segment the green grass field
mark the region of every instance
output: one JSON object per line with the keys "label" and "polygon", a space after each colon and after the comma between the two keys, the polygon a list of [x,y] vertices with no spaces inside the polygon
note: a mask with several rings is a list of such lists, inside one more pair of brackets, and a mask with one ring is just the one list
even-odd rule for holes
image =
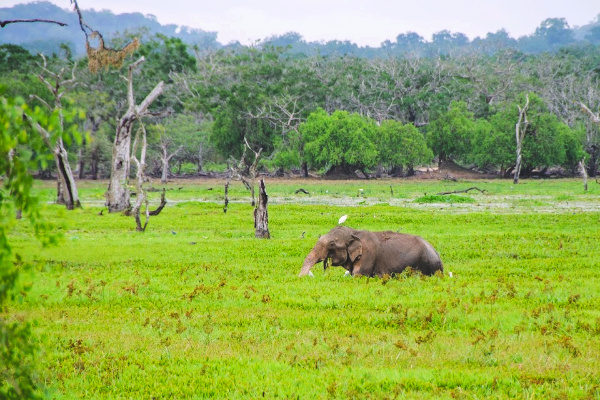
{"label": "green grass field", "polygon": [[[48,203],[43,214],[59,225],[64,238],[58,246],[42,250],[22,220],[10,235],[14,249],[35,267],[21,276],[22,293],[11,303],[7,319],[32,321],[34,335],[41,343],[39,374],[52,398],[374,398],[600,398],[600,186],[593,181],[587,193],[578,180],[526,180],[516,186],[505,180],[460,182],[392,180],[386,181],[267,180],[271,240],[255,239],[249,194],[238,181],[231,186],[229,212],[223,213],[223,182],[217,180],[183,181],[168,184],[168,205],[158,217],[151,217],[146,233],[136,233],[134,218],[116,214],[101,214],[105,182],[79,182],[84,208],[70,212]],[[314,277],[297,278],[303,260],[321,233],[326,233],[346,213],[348,226],[359,229],[391,230],[421,235],[435,246],[453,277],[402,275],[392,278],[346,278],[343,269],[314,267]],[[465,189],[474,186],[486,191],[455,195],[460,200],[438,201],[435,193]],[[50,202],[54,194],[54,182],[37,182],[37,189],[43,201]],[[311,194],[294,193],[301,187]],[[152,192],[155,203],[160,193]]]}

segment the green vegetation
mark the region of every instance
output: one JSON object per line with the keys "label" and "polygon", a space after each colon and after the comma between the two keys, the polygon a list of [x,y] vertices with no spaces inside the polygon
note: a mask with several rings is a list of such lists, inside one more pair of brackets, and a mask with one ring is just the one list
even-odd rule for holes
{"label": "green vegetation", "polygon": [[454,195],[450,194],[451,195],[428,195],[420,197],[414,200],[417,203],[474,203],[477,201],[471,197]]}
{"label": "green vegetation", "polygon": [[[259,169],[281,174],[292,171],[353,174],[358,170],[369,175],[410,176],[420,167],[448,161],[506,177],[513,176],[516,162],[515,125],[526,94],[531,101],[522,147],[521,176],[574,176],[582,171],[579,165],[583,161],[590,177],[596,177],[600,158],[600,130],[595,122],[600,101],[597,67],[600,60],[594,29],[598,21],[575,33],[562,18],[545,20],[532,36],[510,41],[505,31],[471,42],[464,35],[447,31],[435,33],[430,43],[414,34],[399,35],[396,44],[388,43],[366,56],[333,50],[339,45],[344,49],[348,43],[320,44],[332,51],[311,51],[298,35],[291,34],[249,46],[219,46],[209,40],[190,46],[182,35],[138,29],[116,35],[109,45],[119,50],[136,38],[140,44],[124,61],[122,67],[91,73],[71,45],[64,43],[54,52],[46,51],[47,67],[42,74],[46,79],[62,70],[63,85],[41,83],[40,59],[18,45],[12,30],[21,30],[20,24],[10,24],[3,31],[11,43],[0,45],[0,95],[8,99],[18,96],[30,99],[30,107],[45,107],[56,102],[49,88],[60,87],[64,105],[73,104],[83,108],[87,116],[76,124],[90,135],[81,143],[65,143],[65,149],[79,177],[107,178],[118,119],[122,116],[127,87],[121,78],[131,64],[144,55],[146,61],[135,69],[134,97],[138,105],[161,80],[166,88],[152,105],[151,114],[161,116],[145,122],[148,128],[148,152],[146,173],[156,177],[164,173],[179,174],[208,173],[213,166],[239,165],[247,144],[255,153],[262,149]],[[83,13],[107,39],[112,26],[93,11]],[[40,176],[49,176],[55,167],[52,161],[47,167],[39,166]],[[252,161],[246,156],[241,169],[246,175]],[[26,29],[51,29],[41,24],[29,24]],[[520,46],[529,47],[532,55],[518,50]],[[42,13],[37,3],[30,12]]]}
{"label": "green vegetation", "polygon": [[[11,234],[15,228],[27,226],[33,233],[29,238],[39,246],[44,246],[55,242],[58,236],[54,226],[44,221],[38,207],[38,199],[32,191],[33,180],[28,171],[38,163],[45,163],[49,152],[45,144],[37,134],[29,135],[30,123],[40,123],[55,133],[53,139],[61,133],[59,118],[54,114],[49,117],[38,110],[30,110],[20,98],[10,102],[0,97],[0,173],[3,177],[0,189],[0,313],[5,314],[8,310],[10,318],[0,315],[0,399],[38,398],[40,394],[39,383],[35,378],[35,357],[37,349],[30,337],[30,325],[22,319],[15,318],[9,305],[19,291],[25,289],[18,285],[19,274],[31,267],[30,263],[23,260],[21,253],[13,248],[14,238]],[[14,216],[25,217],[18,225]],[[29,118],[23,118],[26,113]]]}
{"label": "green vegetation", "polygon": [[[104,212],[107,174],[118,120],[123,115],[127,89],[120,78],[134,60],[148,59],[137,71],[131,94],[138,105],[154,87],[166,89],[153,105],[148,130],[147,174],[198,173],[209,170],[256,176],[248,155],[262,150],[262,169],[289,170],[375,174],[412,175],[419,166],[450,162],[508,176],[515,167],[515,124],[526,93],[531,102],[524,130],[522,176],[575,175],[584,162],[590,177],[596,177],[600,152],[598,123],[598,29],[588,25],[583,46],[575,46],[575,33],[563,19],[547,19],[533,35],[514,41],[503,31],[470,42],[462,33],[436,32],[429,44],[415,33],[400,34],[394,43],[384,43],[385,58],[371,48],[367,59],[349,42],[327,42],[313,54],[299,35],[289,34],[249,47],[233,45],[216,50],[216,34],[206,34],[191,54],[184,37],[141,30],[116,36],[109,45],[120,48],[138,35],[140,44],[119,69],[109,69],[93,74],[73,56],[72,45],[54,42],[47,25],[45,49],[55,49],[42,62],[20,47],[11,23],[0,47],[0,220],[0,398],[50,397],[55,398],[441,398],[534,397],[599,398],[600,316],[597,297],[600,206],[600,187],[592,182],[585,193],[579,180],[529,180],[516,185],[500,180],[478,180],[479,193],[462,193],[473,182],[426,180],[318,181],[268,180],[271,240],[255,240],[249,194],[238,181],[229,186],[229,212],[223,213],[223,180],[178,181],[167,184],[169,204],[144,233],[135,233],[133,218]],[[314,279],[297,279],[301,262],[320,234],[327,232],[344,213],[352,227],[422,234],[439,250],[448,274],[426,278],[410,273],[384,278],[344,278],[340,268],[316,272]],[[69,175],[69,164],[77,165],[79,198],[84,208],[67,211],[56,205],[56,182],[32,180],[32,170],[47,178],[58,168]],[[53,5],[35,3],[40,17],[61,19]],[[161,189],[146,184],[151,202],[156,203]],[[109,37],[108,21],[94,27]],[[43,247],[61,236],[65,238],[58,247]],[[452,52],[472,45],[478,52]],[[62,180],[69,189],[75,189],[74,179]],[[74,113],[72,103],[85,110]]]}
{"label": "green vegetation", "polygon": [[[499,180],[476,182],[486,193],[460,194],[477,202],[456,207],[413,203],[417,197],[467,188],[472,182],[390,180],[366,181],[267,180],[271,240],[255,240],[249,194],[238,181],[229,188],[232,201],[226,214],[222,211],[223,181],[205,180],[172,182],[166,195],[170,202],[161,215],[153,217],[146,233],[136,233],[133,218],[100,212],[104,184],[84,181],[78,183],[83,208],[68,212],[58,205],[45,205],[42,216],[58,224],[65,238],[58,247],[41,248],[29,232],[26,219],[13,224],[8,233],[14,249],[36,272],[21,276],[9,313],[1,315],[10,321],[32,320],[32,331],[44,350],[37,361],[41,378],[53,398],[261,398],[497,398],[532,397],[597,398],[600,394],[600,314],[596,290],[599,286],[600,185],[592,184],[587,193],[576,180],[537,180],[518,185]],[[303,259],[319,236],[332,228],[345,213],[350,227],[378,230],[390,229],[424,236],[436,247],[452,276],[423,277],[405,274],[392,278],[344,278],[341,268],[314,269],[315,278],[296,278]],[[41,203],[53,198],[54,182],[35,182]],[[302,186],[310,195],[293,193]]]}

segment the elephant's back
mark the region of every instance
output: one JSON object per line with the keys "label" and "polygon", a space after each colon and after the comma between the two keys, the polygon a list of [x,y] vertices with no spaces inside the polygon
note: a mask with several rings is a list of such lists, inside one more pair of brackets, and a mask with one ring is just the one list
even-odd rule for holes
{"label": "elephant's back", "polygon": [[382,246],[392,252],[400,253],[402,255],[397,259],[405,261],[403,267],[410,266],[418,270],[427,275],[433,275],[439,270],[443,271],[443,265],[440,256],[432,245],[425,239],[417,235],[405,234],[388,231],[389,232],[381,232]]}

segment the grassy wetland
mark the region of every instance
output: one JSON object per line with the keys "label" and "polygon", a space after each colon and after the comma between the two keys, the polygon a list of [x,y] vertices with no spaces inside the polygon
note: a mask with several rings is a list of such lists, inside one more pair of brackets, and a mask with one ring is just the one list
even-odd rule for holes
{"label": "grassy wetland", "polygon": [[[55,191],[54,182],[37,182],[37,192],[45,203],[44,216],[58,225],[62,238],[58,246],[41,249],[24,222],[17,224],[9,236],[15,250],[31,268],[21,274],[20,289],[4,318],[31,322],[34,336],[40,343],[38,372],[52,398],[431,398],[600,398],[600,186],[593,181],[586,193],[578,180],[525,180],[517,186],[506,180],[458,181],[420,180],[346,181],[267,179],[271,240],[255,239],[249,194],[238,181],[231,185],[229,211],[223,213],[223,182],[216,180],[179,181],[167,184],[167,206],[159,216],[151,217],[146,233],[136,233],[133,217],[102,213],[105,182],[79,182],[83,209],[71,211],[50,203]],[[390,230],[421,235],[434,245],[451,275],[427,277],[407,273],[391,278],[346,278],[342,268],[313,268],[314,277],[297,278],[303,260],[319,236],[333,227],[341,215],[348,215],[347,225],[357,229]],[[485,191],[440,196],[438,192],[463,190],[474,186]],[[159,194],[153,191],[151,199],[157,203]],[[301,187],[310,194],[295,193]]]}

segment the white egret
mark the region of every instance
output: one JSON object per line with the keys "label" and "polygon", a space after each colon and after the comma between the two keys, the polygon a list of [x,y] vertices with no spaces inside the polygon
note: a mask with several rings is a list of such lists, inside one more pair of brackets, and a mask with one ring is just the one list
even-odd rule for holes
{"label": "white egret", "polygon": [[340,224],[342,224],[346,221],[348,216],[346,215],[344,215],[339,219],[338,224],[342,225]]}

